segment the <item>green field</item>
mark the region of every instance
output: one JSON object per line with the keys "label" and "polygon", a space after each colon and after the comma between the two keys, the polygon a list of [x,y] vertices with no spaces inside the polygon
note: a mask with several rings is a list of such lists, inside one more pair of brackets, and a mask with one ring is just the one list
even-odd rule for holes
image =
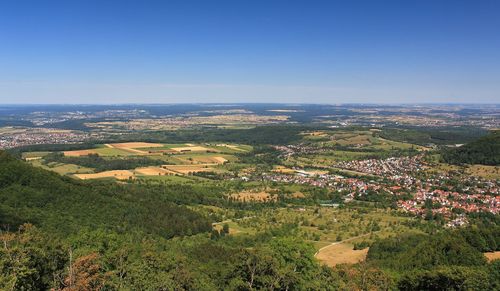
{"label": "green field", "polygon": [[110,148],[104,147],[106,148],[100,148],[94,149],[95,152],[101,156],[130,156],[137,155],[137,154],[120,149],[116,148]]}

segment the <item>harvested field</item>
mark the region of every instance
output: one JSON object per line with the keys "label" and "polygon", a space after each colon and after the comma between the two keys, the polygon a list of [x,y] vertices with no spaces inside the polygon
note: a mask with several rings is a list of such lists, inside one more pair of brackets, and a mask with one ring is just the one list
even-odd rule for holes
{"label": "harvested field", "polygon": [[295,170],[282,166],[275,166],[275,167],[272,171],[274,172],[286,174],[294,174],[295,172]]}
{"label": "harvested field", "polygon": [[495,251],[497,252],[488,252],[483,254],[486,256],[486,257],[488,261],[499,260],[500,258],[500,251]]}
{"label": "harvested field", "polygon": [[146,167],[144,168],[139,168],[135,169],[135,172],[142,175],[151,176],[173,175],[177,174],[178,173],[159,167]]}
{"label": "harvested field", "polygon": [[137,148],[149,148],[162,147],[165,145],[156,143],[138,142],[126,142],[124,143],[120,143],[106,144],[106,146],[114,148],[130,148],[134,149]]}
{"label": "harvested field", "polygon": [[134,173],[128,170],[114,170],[110,171],[106,171],[98,173],[88,174],[75,174],[76,177],[83,180],[89,179],[108,178],[115,178],[119,180],[126,180],[132,177],[134,177]]}
{"label": "harvested field", "polygon": [[185,147],[175,147],[171,149],[178,152],[204,152],[212,150],[210,149],[205,147],[199,146],[189,146]]}
{"label": "harvested field", "polygon": [[203,164],[223,164],[227,162],[228,160],[222,157],[218,156],[197,156],[195,157],[191,157],[192,161]]}
{"label": "harvested field", "polygon": [[332,267],[339,264],[354,264],[365,260],[368,252],[368,248],[361,250],[353,250],[353,245],[348,243],[336,243],[322,248],[318,252],[315,257],[322,262],[322,263]]}
{"label": "harvested field", "polygon": [[277,196],[273,196],[265,191],[257,192],[243,191],[243,192],[232,194],[231,193],[230,198],[243,202],[264,202],[275,201],[277,200]]}

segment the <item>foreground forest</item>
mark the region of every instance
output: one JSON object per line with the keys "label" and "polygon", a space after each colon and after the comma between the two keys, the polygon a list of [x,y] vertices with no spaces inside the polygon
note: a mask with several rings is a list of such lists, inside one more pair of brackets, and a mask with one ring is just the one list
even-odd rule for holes
{"label": "foreground forest", "polygon": [[219,220],[218,215],[191,210],[195,206],[225,205],[232,210],[247,206],[225,202],[220,196],[225,189],[172,184],[168,187],[159,187],[153,184],[127,184],[103,181],[88,182],[71,179],[30,165],[3,152],[0,155],[0,221],[2,228],[0,258],[0,288],[4,290],[255,290],[453,290],[498,290],[500,286],[500,261],[488,263],[481,252],[500,250],[500,230],[498,217],[493,215],[479,215],[470,227],[458,230],[440,230],[430,227],[427,233],[406,235],[381,239],[372,244],[365,262],[353,265],[323,266],[314,258],[314,249],[310,243],[297,238],[294,223],[274,229],[241,236],[228,235],[228,228],[213,229],[211,223]]}

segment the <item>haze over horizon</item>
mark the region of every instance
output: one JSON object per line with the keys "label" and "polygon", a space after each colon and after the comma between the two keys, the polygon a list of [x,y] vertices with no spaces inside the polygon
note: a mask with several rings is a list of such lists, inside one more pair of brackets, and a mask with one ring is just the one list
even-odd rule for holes
{"label": "haze over horizon", "polygon": [[0,6],[0,104],[37,104],[188,103],[388,103],[500,103],[500,20],[497,16],[500,1],[384,1],[385,5],[370,1],[215,1],[49,1],[11,1]]}

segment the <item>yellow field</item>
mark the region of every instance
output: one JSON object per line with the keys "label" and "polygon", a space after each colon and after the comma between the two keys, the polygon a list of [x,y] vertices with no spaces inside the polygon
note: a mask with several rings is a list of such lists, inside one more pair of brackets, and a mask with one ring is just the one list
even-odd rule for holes
{"label": "yellow field", "polygon": [[160,167],[146,167],[144,168],[139,168],[135,169],[135,172],[142,175],[151,176],[171,175],[175,175],[177,173]]}
{"label": "yellow field", "polygon": [[119,148],[130,148],[134,149],[137,148],[146,148],[159,147],[163,147],[163,144],[154,143],[140,142],[126,142],[124,143],[119,143],[107,144],[106,146],[110,147]]}
{"label": "yellow field", "polygon": [[204,147],[200,146],[196,146],[192,145],[191,146],[181,147],[175,147],[171,149],[178,152],[201,152],[206,151],[204,152],[211,150],[211,149]]}
{"label": "yellow field", "polygon": [[89,179],[108,178],[115,178],[119,180],[126,180],[132,177],[134,177],[134,173],[128,170],[114,170],[110,171],[106,171],[98,173],[88,174],[75,174],[76,177],[83,180]]}
{"label": "yellow field", "polygon": [[326,265],[330,266],[334,266],[340,264],[354,264],[365,260],[368,252],[368,248],[361,250],[353,250],[353,245],[348,243],[335,243],[320,249],[316,255],[316,258]]}
{"label": "yellow field", "polygon": [[295,170],[282,166],[275,166],[273,170],[272,171],[274,172],[286,174],[294,174],[295,172]]}
{"label": "yellow field", "polygon": [[195,157],[190,158],[195,162],[205,164],[223,164],[227,162],[228,160],[222,157],[218,156],[199,156]]}
{"label": "yellow field", "polygon": [[500,251],[495,251],[497,252],[488,252],[483,254],[486,256],[486,257],[488,261],[499,260],[500,258]]}

